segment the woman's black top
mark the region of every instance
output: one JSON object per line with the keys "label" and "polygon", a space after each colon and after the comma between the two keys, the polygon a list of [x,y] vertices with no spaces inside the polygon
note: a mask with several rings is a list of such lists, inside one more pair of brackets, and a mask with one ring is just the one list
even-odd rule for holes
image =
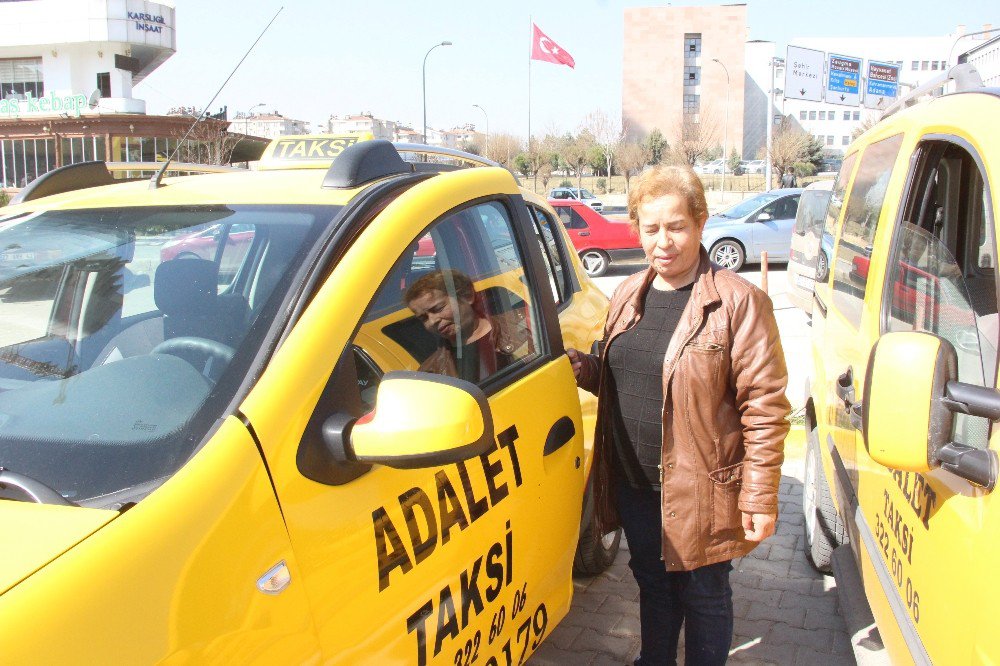
{"label": "woman's black top", "polygon": [[650,287],[646,293],[643,315],[636,325],[616,337],[608,349],[607,356],[610,372],[610,396],[614,402],[613,416],[616,468],[632,487],[659,489],[660,482],[659,467],[661,462],[663,395],[663,366],[667,347],[690,297],[692,284],[677,290],[663,291]]}

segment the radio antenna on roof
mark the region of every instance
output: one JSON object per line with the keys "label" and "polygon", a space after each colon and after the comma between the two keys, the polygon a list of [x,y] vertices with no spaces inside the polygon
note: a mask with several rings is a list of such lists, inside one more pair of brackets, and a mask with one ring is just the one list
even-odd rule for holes
{"label": "radio antenna on roof", "polygon": [[282,5],[236,65],[232,71],[215,93],[211,99],[203,108],[201,112],[194,122],[177,144],[175,148],[163,165],[150,180],[149,189],[155,190],[160,186],[160,182],[165,172],[177,154],[186,139],[198,124],[202,120],[217,97],[276,19],[283,9]]}

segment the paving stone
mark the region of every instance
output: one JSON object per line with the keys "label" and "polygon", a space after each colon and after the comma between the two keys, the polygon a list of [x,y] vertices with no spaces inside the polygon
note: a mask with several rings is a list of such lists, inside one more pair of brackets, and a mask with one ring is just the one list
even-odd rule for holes
{"label": "paving stone", "polygon": [[738,653],[730,660],[740,663],[746,663],[762,665],[787,666],[794,663],[796,646],[792,645],[770,645],[762,642]]}
{"label": "paving stone", "polygon": [[588,591],[590,593],[579,595],[579,605],[576,604],[577,596],[574,597],[574,607],[579,607],[581,610],[589,612],[596,612],[609,596],[598,592]]}
{"label": "paving stone", "polygon": [[641,634],[641,629],[640,620],[638,616],[638,610],[634,616],[630,615],[621,617],[611,629],[610,633],[621,636],[628,636],[638,638]]}
{"label": "paving stone", "polygon": [[825,629],[806,629],[781,622],[773,624],[764,642],[769,645],[776,645],[787,644],[795,646],[808,645],[815,649],[828,652],[832,644],[832,631]]}
{"label": "paving stone", "polygon": [[630,599],[625,599],[616,595],[609,595],[597,610],[601,614],[620,616],[631,615],[638,617],[639,611],[638,603]]}
{"label": "paving stone", "polygon": [[526,663],[530,663],[533,666],[564,666],[568,664],[573,664],[573,666],[589,666],[593,661],[596,655],[595,653],[586,653],[576,650],[564,650],[554,646],[550,641],[545,641],[529,659]]}
{"label": "paving stone", "polygon": [[780,604],[781,590],[765,590],[750,588],[733,584],[733,596],[734,600],[744,600],[748,602],[752,605],[763,604],[773,606],[777,606]]}
{"label": "paving stone", "polygon": [[565,622],[561,622],[543,644],[544,645],[551,643],[560,649],[567,650],[571,649],[583,630],[583,628],[578,626],[573,626]]}
{"label": "paving stone", "polygon": [[838,655],[822,651],[818,651],[809,646],[799,646],[794,663],[797,666],[814,666],[820,664],[823,666],[856,666],[856,662],[853,656],[842,654]]}
{"label": "paving stone", "polygon": [[614,655],[620,655],[623,659],[638,640],[638,637],[612,635],[594,631],[581,633],[574,646],[574,650],[590,651]]}
{"label": "paving stone", "polygon": [[785,591],[782,596],[779,606],[782,608],[794,608],[802,611],[809,610],[816,612],[832,614],[837,613],[837,601],[835,597],[805,595],[793,592]]}
{"label": "paving stone", "polygon": [[804,628],[809,629],[818,629],[822,628],[829,629],[846,634],[847,629],[844,620],[836,609],[828,612],[820,611],[812,609],[807,609],[804,624]]}
{"label": "paving stone", "polygon": [[778,608],[780,607],[764,604],[756,604],[750,607],[748,614],[748,619],[755,620],[769,620],[778,623],[783,623],[793,627],[800,628],[804,627],[804,612],[800,609]]}

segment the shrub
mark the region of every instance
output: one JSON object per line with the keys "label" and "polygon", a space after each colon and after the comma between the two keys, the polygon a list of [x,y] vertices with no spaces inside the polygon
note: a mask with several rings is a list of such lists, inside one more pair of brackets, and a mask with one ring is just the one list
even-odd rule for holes
{"label": "shrub", "polygon": [[571,180],[567,179],[564,179],[559,182],[558,187],[562,188],[563,187],[573,187],[573,184]]}
{"label": "shrub", "polygon": [[0,207],[6,206],[9,202],[10,198],[8,194],[4,189],[0,189]]}
{"label": "shrub", "polygon": [[597,189],[599,193],[607,193],[607,183],[606,179],[602,177],[597,179],[595,185],[595,189]]}

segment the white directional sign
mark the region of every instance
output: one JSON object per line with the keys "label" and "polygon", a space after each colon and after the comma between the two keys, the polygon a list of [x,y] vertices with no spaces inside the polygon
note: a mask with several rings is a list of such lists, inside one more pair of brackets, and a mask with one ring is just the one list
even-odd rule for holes
{"label": "white directional sign", "polygon": [[858,106],[860,102],[860,84],[862,59],[842,55],[830,54],[828,62],[828,81],[825,102],[835,104],[853,106]]}
{"label": "white directional sign", "polygon": [[869,108],[878,109],[884,109],[891,105],[898,97],[899,66],[891,63],[869,61],[867,79],[865,87],[865,94],[864,105]]}
{"label": "white directional sign", "polygon": [[825,59],[825,52],[794,46],[787,46],[784,92],[785,99],[799,99],[813,101],[822,101],[823,93],[823,75]]}

